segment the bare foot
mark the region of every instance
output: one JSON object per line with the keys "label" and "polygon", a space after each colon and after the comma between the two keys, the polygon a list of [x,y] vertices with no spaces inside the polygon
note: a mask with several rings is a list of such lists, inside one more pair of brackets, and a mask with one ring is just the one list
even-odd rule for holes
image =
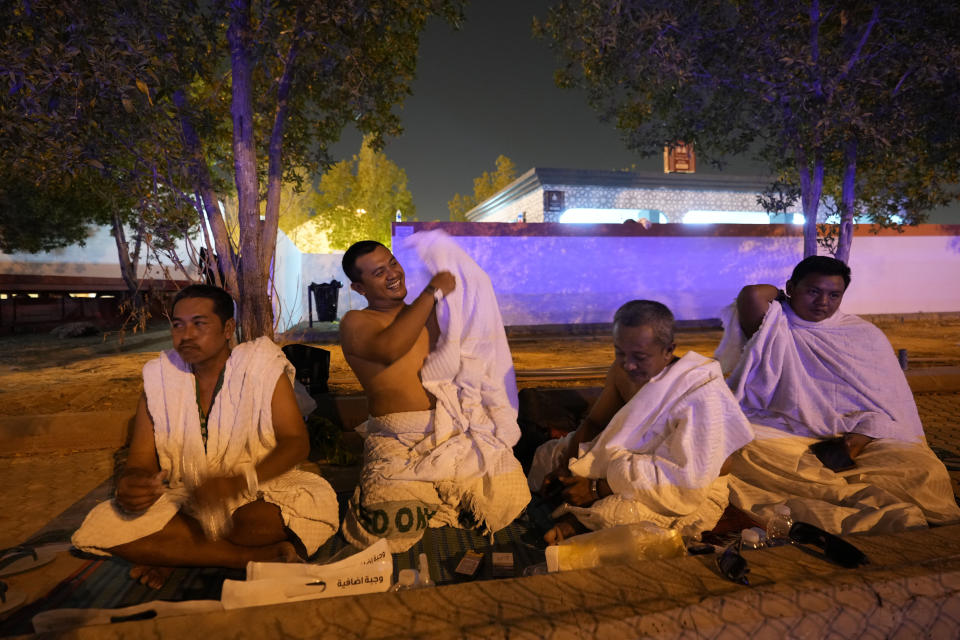
{"label": "bare foot", "polygon": [[129,577],[153,589],[160,589],[165,583],[173,571],[174,567],[166,567],[147,565],[136,565],[129,571]]}
{"label": "bare foot", "polygon": [[567,514],[559,519],[554,526],[543,536],[548,545],[558,544],[561,541],[584,532],[584,529],[575,518]]}

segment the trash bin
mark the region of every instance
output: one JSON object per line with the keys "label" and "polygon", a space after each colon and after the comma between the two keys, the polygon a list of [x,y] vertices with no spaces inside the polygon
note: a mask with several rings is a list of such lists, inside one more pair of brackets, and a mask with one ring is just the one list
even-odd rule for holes
{"label": "trash bin", "polygon": [[316,307],[317,322],[332,322],[336,320],[337,316],[339,290],[343,284],[334,279],[327,283],[311,283],[308,287],[308,302],[310,307],[309,314],[309,326],[312,327],[313,323],[313,314],[312,307]]}
{"label": "trash bin", "polygon": [[330,360],[330,353],[322,348],[301,344],[288,344],[281,349],[296,371],[296,379],[303,384],[311,395],[326,393],[328,389],[328,383]]}

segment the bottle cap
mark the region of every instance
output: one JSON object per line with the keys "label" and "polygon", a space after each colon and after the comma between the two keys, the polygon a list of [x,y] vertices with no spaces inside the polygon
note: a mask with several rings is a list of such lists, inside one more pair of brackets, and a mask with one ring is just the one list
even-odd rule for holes
{"label": "bottle cap", "polygon": [[403,569],[399,571],[398,580],[398,585],[405,587],[413,586],[417,584],[418,580],[418,572],[414,569]]}
{"label": "bottle cap", "polygon": [[547,570],[550,574],[559,570],[559,546],[555,545],[552,545],[545,548],[545,555]]}

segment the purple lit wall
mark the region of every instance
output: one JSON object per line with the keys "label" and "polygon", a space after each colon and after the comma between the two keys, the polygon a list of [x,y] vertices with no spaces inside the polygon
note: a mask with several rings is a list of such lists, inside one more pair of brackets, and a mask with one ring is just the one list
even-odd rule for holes
{"label": "purple lit wall", "polygon": [[[402,248],[401,238],[419,230],[441,228],[448,232],[491,276],[505,324],[518,325],[609,322],[618,305],[635,298],[656,299],[668,305],[680,320],[715,318],[745,284],[764,282],[782,286],[793,266],[802,256],[801,229],[787,225],[654,225],[650,230],[622,225],[505,224],[487,223],[399,223],[394,226],[394,252],[408,271],[408,290],[415,296],[427,282],[416,266],[416,259]],[[842,308],[849,313],[960,312],[960,226],[923,225],[903,233],[881,232],[878,236],[859,228],[852,247],[853,283]]]}

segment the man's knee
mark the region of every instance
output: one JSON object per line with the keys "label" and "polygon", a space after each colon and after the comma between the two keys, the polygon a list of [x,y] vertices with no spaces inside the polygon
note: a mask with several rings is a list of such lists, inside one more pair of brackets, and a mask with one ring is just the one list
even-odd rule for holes
{"label": "man's knee", "polygon": [[235,511],[232,518],[233,528],[227,538],[231,542],[244,546],[260,546],[276,543],[285,540],[287,536],[280,508],[276,505],[260,499],[241,507]]}

